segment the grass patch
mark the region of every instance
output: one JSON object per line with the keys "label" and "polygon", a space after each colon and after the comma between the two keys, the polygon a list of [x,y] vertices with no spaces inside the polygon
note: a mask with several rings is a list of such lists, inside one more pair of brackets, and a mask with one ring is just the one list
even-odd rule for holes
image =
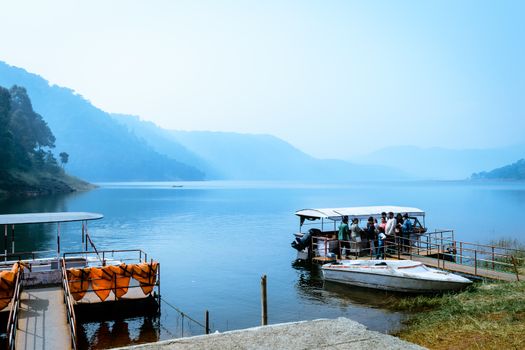
{"label": "grass patch", "polygon": [[435,296],[419,296],[400,300],[394,305],[395,309],[415,312],[407,323],[407,327],[395,335],[406,340],[433,349],[525,349],[525,282],[499,282],[497,283],[479,283],[460,293],[452,293]]}

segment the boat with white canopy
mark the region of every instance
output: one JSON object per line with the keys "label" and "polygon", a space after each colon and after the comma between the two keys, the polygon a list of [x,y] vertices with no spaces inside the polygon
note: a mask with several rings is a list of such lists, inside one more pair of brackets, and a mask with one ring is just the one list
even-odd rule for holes
{"label": "boat with white canopy", "polygon": [[[305,260],[315,258],[320,262],[333,261],[337,256],[341,256],[341,242],[337,240],[338,227],[343,218],[365,220],[372,217],[378,221],[382,213],[407,214],[412,222],[413,228],[412,233],[419,236],[424,234],[427,230],[425,226],[425,212],[418,208],[401,206],[386,205],[382,206],[369,206],[313,209],[305,209],[299,210],[294,214],[300,218],[299,231],[294,234],[295,240],[291,245],[298,251],[297,259]],[[350,247],[347,251],[358,256],[366,250],[366,242],[347,242]]]}
{"label": "boat with white canopy", "polygon": [[452,273],[428,267],[419,262],[407,260],[346,260],[335,263],[324,264],[321,269],[324,279],[328,281],[343,283],[355,286],[391,291],[401,292],[424,293],[430,293],[461,289],[473,283],[468,279]]}

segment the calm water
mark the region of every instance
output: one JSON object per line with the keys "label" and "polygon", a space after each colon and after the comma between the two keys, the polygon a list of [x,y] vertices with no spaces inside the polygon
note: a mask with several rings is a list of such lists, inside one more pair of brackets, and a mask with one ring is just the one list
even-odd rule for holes
{"label": "calm water", "polygon": [[[387,310],[392,296],[386,293],[357,290],[331,284],[322,285],[318,270],[294,264],[295,252],[290,246],[292,233],[298,229],[298,220],[293,214],[296,210],[311,207],[337,207],[387,204],[418,207],[427,211],[426,223],[429,228],[454,228],[458,239],[481,243],[503,237],[515,238],[524,243],[525,235],[521,218],[525,212],[525,183],[494,183],[474,184],[459,182],[363,183],[348,185],[308,185],[277,183],[181,182],[182,188],[173,188],[174,183],[124,183],[101,184],[101,188],[85,193],[52,197],[0,202],[0,212],[7,213],[50,211],[88,211],[104,213],[105,219],[90,223],[90,234],[99,249],[141,248],[162,263],[161,293],[164,299],[202,322],[205,309],[210,310],[212,329],[221,331],[257,326],[260,321],[260,276],[268,274],[269,322],[275,323],[317,318],[345,316],[363,323],[372,329],[387,332],[398,328],[404,315]],[[201,334],[203,330],[182,318],[179,314],[163,303],[161,318],[137,318],[99,323],[84,323],[81,328],[84,339],[98,347],[112,346],[171,338],[183,334]],[[44,226],[30,229],[17,229],[17,250],[40,250],[55,249],[55,227]],[[77,250],[82,246],[79,223],[66,225],[62,230],[62,244],[66,249]]]}

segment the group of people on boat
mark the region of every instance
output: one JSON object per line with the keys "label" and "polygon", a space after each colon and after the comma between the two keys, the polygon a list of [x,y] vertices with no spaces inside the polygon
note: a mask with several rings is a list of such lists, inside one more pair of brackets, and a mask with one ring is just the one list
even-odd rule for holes
{"label": "group of people on boat", "polygon": [[342,257],[348,252],[354,250],[369,250],[370,254],[377,259],[384,259],[386,242],[392,242],[397,238],[400,240],[401,246],[404,251],[408,250],[410,246],[410,236],[413,232],[413,225],[407,213],[403,215],[399,213],[395,217],[393,212],[381,212],[380,222],[375,218],[370,216],[367,221],[366,227],[359,227],[359,218],[353,218],[351,224],[348,223],[348,216],[343,216],[342,221],[339,227],[337,238],[340,242],[341,252]]}

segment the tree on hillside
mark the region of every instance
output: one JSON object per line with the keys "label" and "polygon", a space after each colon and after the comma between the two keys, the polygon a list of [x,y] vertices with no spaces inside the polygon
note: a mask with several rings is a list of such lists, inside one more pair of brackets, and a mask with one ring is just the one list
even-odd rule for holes
{"label": "tree on hillside", "polygon": [[68,162],[69,156],[69,154],[65,152],[61,152],[59,155],[62,166],[64,169],[65,164],[69,163]]}
{"label": "tree on hillside", "polygon": [[9,129],[9,125],[11,105],[10,96],[9,90],[8,90],[0,86],[0,169],[5,169],[9,167],[12,159],[12,146],[13,136]]}
{"label": "tree on hillside", "polygon": [[10,90],[0,87],[0,170],[18,169],[26,171],[31,170],[35,168],[53,172],[60,171],[58,164],[51,151],[55,146],[55,138],[49,127],[42,117],[32,109],[32,105],[25,88],[14,85]]}
{"label": "tree on hillside", "polygon": [[14,133],[20,136],[19,142],[26,152],[30,152],[44,147],[55,148],[55,138],[47,124],[39,114],[33,111],[32,105],[25,88],[14,85],[10,90],[11,98],[11,127]]}
{"label": "tree on hillside", "polygon": [[55,138],[47,124],[39,114],[33,111],[32,105],[25,88],[14,85],[10,90],[11,99],[10,122],[9,127],[13,135],[16,135],[15,140],[13,155],[17,162],[16,167],[23,169],[29,169],[33,166],[50,170],[54,170],[57,165],[56,160],[48,149],[55,148]]}

